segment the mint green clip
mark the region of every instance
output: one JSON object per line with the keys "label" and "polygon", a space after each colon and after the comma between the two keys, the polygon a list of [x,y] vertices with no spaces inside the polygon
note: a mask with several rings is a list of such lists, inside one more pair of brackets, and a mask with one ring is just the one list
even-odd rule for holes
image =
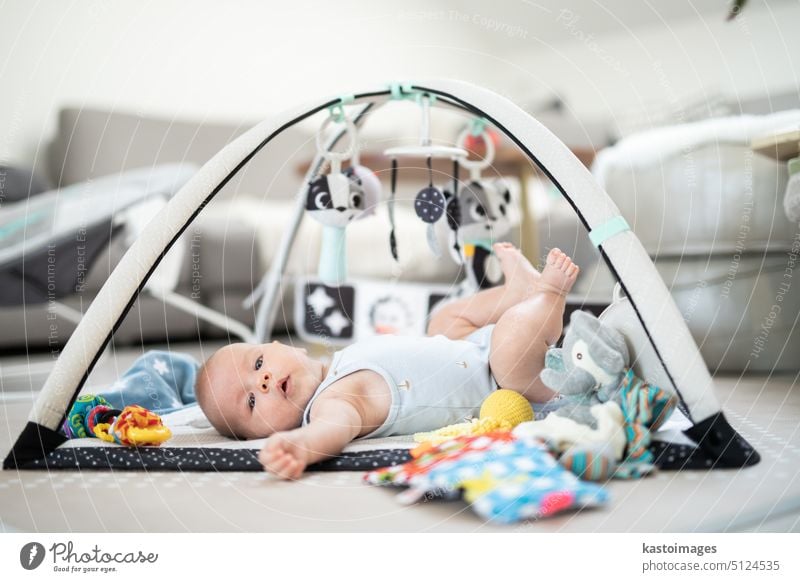
{"label": "mint green clip", "polygon": [[617,216],[596,227],[589,232],[589,238],[595,247],[600,247],[605,241],[619,233],[630,230],[630,227],[626,220],[621,216]]}
{"label": "mint green clip", "polygon": [[355,99],[354,95],[350,94],[351,95],[344,95],[339,97],[339,102],[328,107],[329,113],[335,122],[342,123],[346,117],[343,106],[347,104],[353,103]]}
{"label": "mint green clip", "polygon": [[424,92],[418,91],[415,94],[415,101],[419,104],[425,96],[427,98],[429,103],[432,105],[436,102],[436,95]]}
{"label": "mint green clip", "polygon": [[472,137],[477,137],[484,133],[485,130],[488,123],[488,120],[482,117],[477,117],[472,120],[470,127],[470,133]]}
{"label": "mint green clip", "polygon": [[413,89],[411,83],[391,83],[389,86],[390,93],[393,100],[413,99],[419,104],[423,97],[427,97],[430,104],[436,103],[436,96],[429,93]]}
{"label": "mint green clip", "polygon": [[412,89],[412,85],[409,83],[392,83],[388,86],[393,100],[399,100],[412,98],[416,92]]}

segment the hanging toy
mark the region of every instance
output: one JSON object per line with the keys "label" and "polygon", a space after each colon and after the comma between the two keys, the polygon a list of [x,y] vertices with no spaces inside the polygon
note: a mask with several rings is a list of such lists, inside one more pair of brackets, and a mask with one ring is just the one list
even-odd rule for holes
{"label": "hanging toy", "polygon": [[[423,156],[426,160],[429,176],[429,184],[415,196],[414,209],[418,217],[428,225],[427,234],[428,246],[437,258],[441,256],[434,225],[444,216],[447,206],[447,198],[444,192],[433,184],[432,162],[434,158],[444,158],[454,160],[454,170],[458,168],[457,160],[466,156],[467,152],[463,148],[437,145],[433,145],[430,135],[430,106],[434,99],[432,95],[419,93],[417,99],[421,106],[421,136],[419,145],[392,148],[385,151],[385,155],[391,157],[391,192],[388,207],[390,226],[390,249],[393,257],[397,262],[398,256],[395,228],[394,205],[396,197],[398,170],[397,158]],[[457,172],[453,178],[457,184]]]}
{"label": "hanging toy", "polygon": [[416,215],[424,222],[428,224],[427,233],[427,239],[430,249],[438,259],[441,255],[434,225],[444,215],[446,201],[444,195],[438,188],[433,185],[432,159],[429,155],[427,159],[427,165],[429,173],[429,184],[416,195],[414,206]]}
{"label": "hanging toy", "polygon": [[164,426],[160,416],[138,405],[128,405],[121,411],[112,408],[107,400],[99,395],[87,394],[79,397],[71,408],[62,426],[62,431],[67,438],[88,438],[95,437],[108,442],[113,442],[127,446],[157,446],[171,438],[172,434],[169,428]]}
{"label": "hanging toy", "polygon": [[360,164],[360,150],[357,146],[348,166],[343,172],[350,180],[355,182],[362,188],[364,195],[364,209],[354,220],[360,220],[369,216],[375,215],[377,207],[380,202],[382,187],[380,181],[374,171]]}
{"label": "hanging toy", "polygon": [[459,241],[457,234],[461,220],[459,200],[458,196],[459,188],[458,174],[459,172],[459,162],[455,159],[453,171],[453,181],[450,189],[446,189],[443,193],[445,197],[446,203],[445,209],[447,225],[449,229],[449,235],[450,241],[449,248],[451,256],[456,264],[460,265],[464,262]]}
{"label": "hanging toy", "polygon": [[[380,194],[380,184],[372,172],[360,165],[355,165],[345,171],[342,170],[342,162],[348,159],[356,159],[357,130],[353,122],[341,112],[336,116],[331,116],[325,121],[317,134],[316,142],[319,155],[330,163],[330,173],[318,176],[310,182],[306,202],[306,209],[312,218],[323,224],[321,253],[318,274],[323,283],[330,286],[339,286],[345,281],[347,269],[346,264],[346,248],[345,229],[352,220],[373,213]],[[329,124],[334,121],[343,123],[350,138],[347,149],[341,153],[328,150],[322,145],[322,137]]]}
{"label": "hanging toy", "polygon": [[450,202],[459,207],[448,211],[456,220],[447,222],[451,228],[452,248],[460,251],[457,262],[465,265],[468,279],[473,289],[484,289],[498,285],[502,278],[502,268],[493,252],[492,245],[510,233],[511,226],[508,216],[511,199],[510,190],[503,180],[482,178],[481,172],[492,165],[495,155],[494,141],[485,128],[485,120],[478,119],[469,127],[462,131],[457,140],[460,147],[470,139],[482,138],[487,152],[481,160],[460,159],[459,163],[469,170],[469,182],[453,196]]}
{"label": "hanging toy", "polygon": [[357,157],[352,160],[352,165],[347,168],[344,173],[348,178],[362,188],[364,195],[364,209],[362,213],[354,219],[359,220],[375,214],[378,205],[380,201],[381,189],[381,185],[380,181],[374,172],[370,169],[358,164]]}

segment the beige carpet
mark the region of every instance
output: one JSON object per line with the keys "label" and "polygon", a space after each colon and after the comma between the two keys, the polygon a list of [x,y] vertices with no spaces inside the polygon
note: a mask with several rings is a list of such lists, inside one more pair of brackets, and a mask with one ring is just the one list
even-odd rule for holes
{"label": "beige carpet", "polygon": [[[298,482],[280,482],[260,473],[157,473],[97,471],[0,471],[0,531],[81,532],[105,531],[160,532],[271,531],[433,531],[440,532],[513,531],[539,532],[800,531],[800,381],[797,376],[717,377],[718,396],[730,421],[762,455],[761,464],[744,470],[663,472],[640,481],[614,481],[606,484],[612,499],[607,507],[509,527],[483,523],[463,502],[427,502],[406,508],[394,501],[395,490],[363,485],[360,473],[310,473]],[[0,455],[4,457],[24,424],[32,402],[32,390],[41,385],[48,357],[0,360]],[[126,350],[104,356],[89,382],[98,387],[114,379],[140,352]],[[33,369],[11,372],[11,365],[33,363]]]}

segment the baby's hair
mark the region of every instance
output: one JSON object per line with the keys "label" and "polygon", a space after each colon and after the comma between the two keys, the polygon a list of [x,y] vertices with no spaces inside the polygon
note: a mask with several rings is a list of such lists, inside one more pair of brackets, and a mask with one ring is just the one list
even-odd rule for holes
{"label": "baby's hair", "polygon": [[219,350],[211,355],[201,367],[198,372],[195,388],[195,393],[199,407],[204,413],[213,427],[219,432],[225,436],[239,440],[246,440],[233,429],[225,418],[219,421],[213,415],[209,415],[209,409],[211,408],[214,397],[211,376],[209,370],[212,366],[215,357],[219,354]]}

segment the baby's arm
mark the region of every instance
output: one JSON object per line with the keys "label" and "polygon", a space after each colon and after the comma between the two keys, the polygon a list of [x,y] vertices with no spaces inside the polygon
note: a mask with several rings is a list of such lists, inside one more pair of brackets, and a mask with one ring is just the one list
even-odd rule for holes
{"label": "baby's arm", "polygon": [[361,415],[353,404],[340,397],[322,397],[315,403],[312,413],[312,422],[305,426],[289,431],[274,434],[266,442],[260,453],[260,460],[265,469],[284,479],[298,479],[308,465],[341,453],[345,446],[361,433],[363,426]]}

